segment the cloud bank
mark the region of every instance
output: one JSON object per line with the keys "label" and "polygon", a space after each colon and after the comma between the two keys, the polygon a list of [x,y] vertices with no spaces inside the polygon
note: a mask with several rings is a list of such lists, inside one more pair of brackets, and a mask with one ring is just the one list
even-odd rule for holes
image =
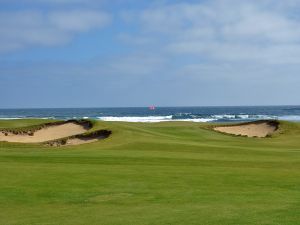
{"label": "cloud bank", "polygon": [[77,9],[73,10],[67,10],[63,11],[59,10],[53,10],[49,12],[45,12],[40,10],[26,10],[8,11],[0,12],[0,52],[7,52],[29,47],[44,46],[49,46],[49,47],[68,43],[75,35],[84,32],[105,27],[111,22],[111,15],[105,12],[93,10],[82,10]]}
{"label": "cloud bank", "polygon": [[[31,105],[38,106],[46,100],[52,106],[74,106],[80,101],[87,106],[141,106],[153,104],[166,106],[175,105],[213,105],[300,104],[297,97],[300,93],[300,17],[298,13],[300,6],[299,1],[260,0],[242,1],[234,0],[172,1],[168,0],[142,1],[131,0],[123,1],[85,1],[77,0],[73,2],[68,0],[46,1],[24,0],[24,4],[37,6],[13,10],[0,10],[0,56],[10,55],[13,60],[5,59],[0,65],[0,78],[4,88],[0,92],[0,97],[12,89],[17,93],[20,88],[23,95],[32,99]],[[41,60],[33,54],[33,48],[44,47],[41,54],[50,58],[51,62]],[[1,100],[4,105],[16,105],[21,102],[16,94],[11,101]],[[40,89],[43,97],[34,95],[35,89]],[[56,59],[59,54],[67,55],[60,60]],[[77,60],[79,55],[85,55],[85,60]],[[21,88],[12,85],[17,79]],[[48,83],[42,88],[37,87],[39,83]],[[80,48],[72,48],[72,44],[78,44]],[[86,46],[91,46],[87,52],[83,51]],[[54,55],[47,50],[55,49]],[[62,48],[70,44],[70,49]],[[30,56],[30,63],[25,56]],[[60,49],[52,48],[61,45]]]}
{"label": "cloud bank", "polygon": [[156,38],[159,36],[161,40],[167,40],[167,43],[162,43],[166,52],[170,54],[186,55],[196,57],[204,57],[210,60],[216,60],[225,62],[252,61],[270,63],[299,63],[300,59],[300,29],[299,17],[295,15],[294,8],[299,5],[294,1],[290,1],[284,8],[280,1],[242,1],[226,0],[228,1],[215,0],[197,4],[190,4],[184,3],[167,5],[155,8],[147,9],[142,12],[138,13],[137,18],[143,31],[138,35]]}

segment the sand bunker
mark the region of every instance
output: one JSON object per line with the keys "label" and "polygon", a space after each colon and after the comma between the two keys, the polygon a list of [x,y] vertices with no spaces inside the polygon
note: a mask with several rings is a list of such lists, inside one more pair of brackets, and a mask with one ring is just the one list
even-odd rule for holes
{"label": "sand bunker", "polygon": [[250,137],[265,137],[272,134],[278,129],[279,123],[276,121],[254,121],[256,122],[252,122],[241,124],[226,126],[215,127],[214,130],[224,133],[236,135],[238,135]]}
{"label": "sand bunker", "polygon": [[30,130],[26,131],[17,132],[15,131],[0,131],[0,141],[16,142],[25,143],[37,143],[62,138],[79,134],[86,132],[89,128],[86,124],[81,124],[77,122],[71,121],[67,121],[63,123],[59,123],[47,124],[33,131]]}
{"label": "sand bunker", "polygon": [[51,123],[44,124],[38,127],[29,128],[24,130],[0,130],[0,141],[12,142],[23,143],[44,143],[47,145],[52,146],[71,145],[75,145],[93,142],[107,137],[110,135],[110,131],[102,130],[96,131],[89,134],[85,134],[92,126],[91,121],[81,120],[71,120],[69,121],[63,121]]}
{"label": "sand bunker", "polygon": [[82,134],[68,137],[69,138],[64,138],[56,140],[49,141],[45,143],[46,145],[51,146],[57,146],[55,147],[66,145],[78,145],[82,144],[95,142],[99,140],[104,139],[110,136],[111,135],[111,131],[107,130],[98,130],[91,133],[86,134]]}

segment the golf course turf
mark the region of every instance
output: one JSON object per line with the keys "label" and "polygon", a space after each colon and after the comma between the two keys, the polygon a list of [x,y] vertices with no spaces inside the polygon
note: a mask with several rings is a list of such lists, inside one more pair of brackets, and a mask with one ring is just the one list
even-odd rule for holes
{"label": "golf course turf", "polygon": [[[73,146],[54,147],[31,143],[29,144],[0,142],[0,225],[142,225],[285,225],[300,225],[300,123],[280,122],[279,128],[271,137],[261,138],[252,138],[222,134],[211,129],[208,123],[178,122],[142,123],[108,122],[94,121],[91,131],[108,130],[112,132],[108,138],[91,143]],[[8,129],[31,126],[38,126],[51,120],[0,120],[0,128]]]}

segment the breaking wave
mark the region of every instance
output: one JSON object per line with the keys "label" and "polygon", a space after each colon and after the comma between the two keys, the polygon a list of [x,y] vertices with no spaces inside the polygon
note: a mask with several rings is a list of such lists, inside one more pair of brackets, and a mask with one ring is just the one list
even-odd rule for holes
{"label": "breaking wave", "polygon": [[153,110],[144,107],[112,108],[78,108],[48,109],[0,109],[0,120],[21,119],[37,118],[44,119],[57,119],[61,120],[76,119],[93,119],[107,121],[143,122],[149,123],[169,121],[180,121],[203,122],[239,122],[269,119],[275,119],[291,121],[300,121],[300,106],[253,106],[245,107],[158,107]]}
{"label": "breaking wave", "polygon": [[250,121],[268,119],[275,119],[293,121],[300,121],[300,116],[284,116],[262,115],[233,115],[229,114],[223,115],[211,115],[203,116],[193,115],[189,114],[189,115],[184,114],[183,116],[182,113],[179,117],[179,115],[157,116],[123,116],[119,117],[115,116],[109,116],[97,117],[98,120],[107,121],[131,122],[147,122],[152,123],[156,122],[177,121],[201,122],[220,122],[241,121]]}
{"label": "breaking wave", "polygon": [[106,121],[113,121],[132,122],[149,122],[149,123],[153,122],[180,121],[202,122],[208,122],[213,121],[216,119],[208,118],[200,118],[188,119],[190,118],[183,119],[185,118],[179,119],[173,119],[173,116],[169,115],[171,116],[150,116],[142,117],[144,116],[138,117],[133,116],[131,117],[127,116],[121,117],[115,117],[111,116],[105,117],[98,117],[99,120]]}
{"label": "breaking wave", "polygon": [[172,120],[172,116],[147,116],[143,117],[131,116],[118,117],[112,116],[108,116],[106,117],[98,117],[99,120],[108,121],[115,121],[132,122],[157,122],[170,121]]}

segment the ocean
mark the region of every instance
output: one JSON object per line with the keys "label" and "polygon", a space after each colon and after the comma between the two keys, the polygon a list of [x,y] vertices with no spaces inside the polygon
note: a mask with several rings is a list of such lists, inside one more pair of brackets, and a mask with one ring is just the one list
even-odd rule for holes
{"label": "ocean", "polygon": [[113,108],[52,108],[30,109],[0,109],[0,119],[15,119],[32,118],[55,119],[78,119],[82,118],[87,119],[93,119],[107,121],[147,122],[176,121],[210,122],[240,122],[267,119],[275,119],[293,121],[300,121],[300,106],[256,106],[224,107],[218,106],[220,107],[157,107],[154,109],[143,107]]}

